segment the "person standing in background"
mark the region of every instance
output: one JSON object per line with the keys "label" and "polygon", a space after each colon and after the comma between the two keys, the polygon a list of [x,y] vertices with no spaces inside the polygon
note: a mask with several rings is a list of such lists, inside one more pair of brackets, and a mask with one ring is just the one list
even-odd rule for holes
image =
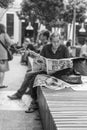
{"label": "person standing in background", "polygon": [[71,57],[72,57],[72,53],[71,44],[71,39],[69,39],[66,43],[66,48],[67,46],[70,56]]}
{"label": "person standing in background", "polygon": [[80,56],[81,57],[87,58],[87,38],[85,38],[85,42],[83,46],[81,47]]}
{"label": "person standing in background", "polygon": [[[11,39],[10,38],[6,32],[5,31],[5,26],[4,25],[0,23],[0,42],[1,40],[0,45],[0,88],[5,88],[8,86],[3,85],[4,78],[5,74],[5,72],[9,70],[8,58],[8,54],[6,48],[4,47],[10,48],[10,46],[12,43]],[[3,43],[4,45],[5,46],[2,45]]]}

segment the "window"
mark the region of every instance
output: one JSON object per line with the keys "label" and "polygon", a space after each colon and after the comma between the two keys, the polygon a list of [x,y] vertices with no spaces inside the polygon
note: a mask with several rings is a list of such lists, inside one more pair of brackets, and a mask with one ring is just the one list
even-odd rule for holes
{"label": "window", "polygon": [[13,37],[11,36],[14,36],[14,14],[7,14],[7,34],[8,32],[9,36]]}

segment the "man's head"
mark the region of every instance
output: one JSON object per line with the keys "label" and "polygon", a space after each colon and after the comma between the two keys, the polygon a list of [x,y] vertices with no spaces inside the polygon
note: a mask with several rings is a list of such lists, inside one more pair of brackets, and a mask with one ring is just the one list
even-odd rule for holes
{"label": "man's head", "polygon": [[51,39],[52,47],[53,49],[57,49],[60,44],[61,44],[60,41],[61,39],[60,34],[54,33],[51,35]]}
{"label": "man's head", "polygon": [[30,44],[30,39],[29,38],[25,38],[24,41],[23,46],[26,47],[27,47],[28,44]]}
{"label": "man's head", "polygon": [[49,37],[50,37],[50,35],[49,31],[42,31],[39,36],[39,40],[40,38],[41,42],[45,42],[48,41]]}

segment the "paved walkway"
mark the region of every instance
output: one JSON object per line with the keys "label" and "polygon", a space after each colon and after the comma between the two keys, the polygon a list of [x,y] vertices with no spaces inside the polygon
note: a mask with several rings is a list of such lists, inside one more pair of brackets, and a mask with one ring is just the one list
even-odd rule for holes
{"label": "paved walkway", "polygon": [[13,61],[10,62],[10,71],[6,73],[4,84],[9,86],[7,87],[9,88],[0,89],[0,130],[42,130],[42,128],[40,120],[34,120],[38,117],[36,116],[39,115],[38,111],[37,111],[33,113],[27,114],[24,112],[28,107],[31,101],[31,98],[29,96],[25,95],[22,98],[22,100],[17,100],[13,101],[7,98],[7,95],[11,95],[12,94],[17,90],[19,90],[17,89],[21,87],[20,86],[23,81],[25,73],[26,73],[27,67],[20,64],[20,55],[15,55]]}

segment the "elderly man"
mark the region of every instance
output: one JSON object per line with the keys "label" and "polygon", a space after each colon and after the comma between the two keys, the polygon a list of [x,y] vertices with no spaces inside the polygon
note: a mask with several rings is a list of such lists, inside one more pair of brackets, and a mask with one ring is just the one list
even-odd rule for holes
{"label": "elderly man", "polygon": [[[42,57],[53,59],[58,59],[67,58],[69,57],[69,53],[67,47],[63,44],[61,44],[61,38],[59,34],[57,34],[53,33],[51,37],[51,43],[44,46],[40,54],[41,55],[39,60],[43,61],[43,58]],[[35,105],[37,98],[36,86],[35,88],[33,88],[33,84],[36,76],[39,74],[46,74],[46,72],[42,71],[44,72],[28,72],[25,77],[24,82],[22,84],[21,89],[18,90],[14,95],[10,96],[8,96],[9,98],[13,100],[16,99],[21,99],[22,96],[26,90],[27,87],[29,87],[31,91],[31,96],[33,99],[29,108],[26,112],[29,113],[33,112],[38,108],[35,106],[36,104]],[[57,72],[52,75],[53,76],[58,77],[63,74],[67,72],[68,71],[70,70],[68,69],[65,70],[60,72]]]}

